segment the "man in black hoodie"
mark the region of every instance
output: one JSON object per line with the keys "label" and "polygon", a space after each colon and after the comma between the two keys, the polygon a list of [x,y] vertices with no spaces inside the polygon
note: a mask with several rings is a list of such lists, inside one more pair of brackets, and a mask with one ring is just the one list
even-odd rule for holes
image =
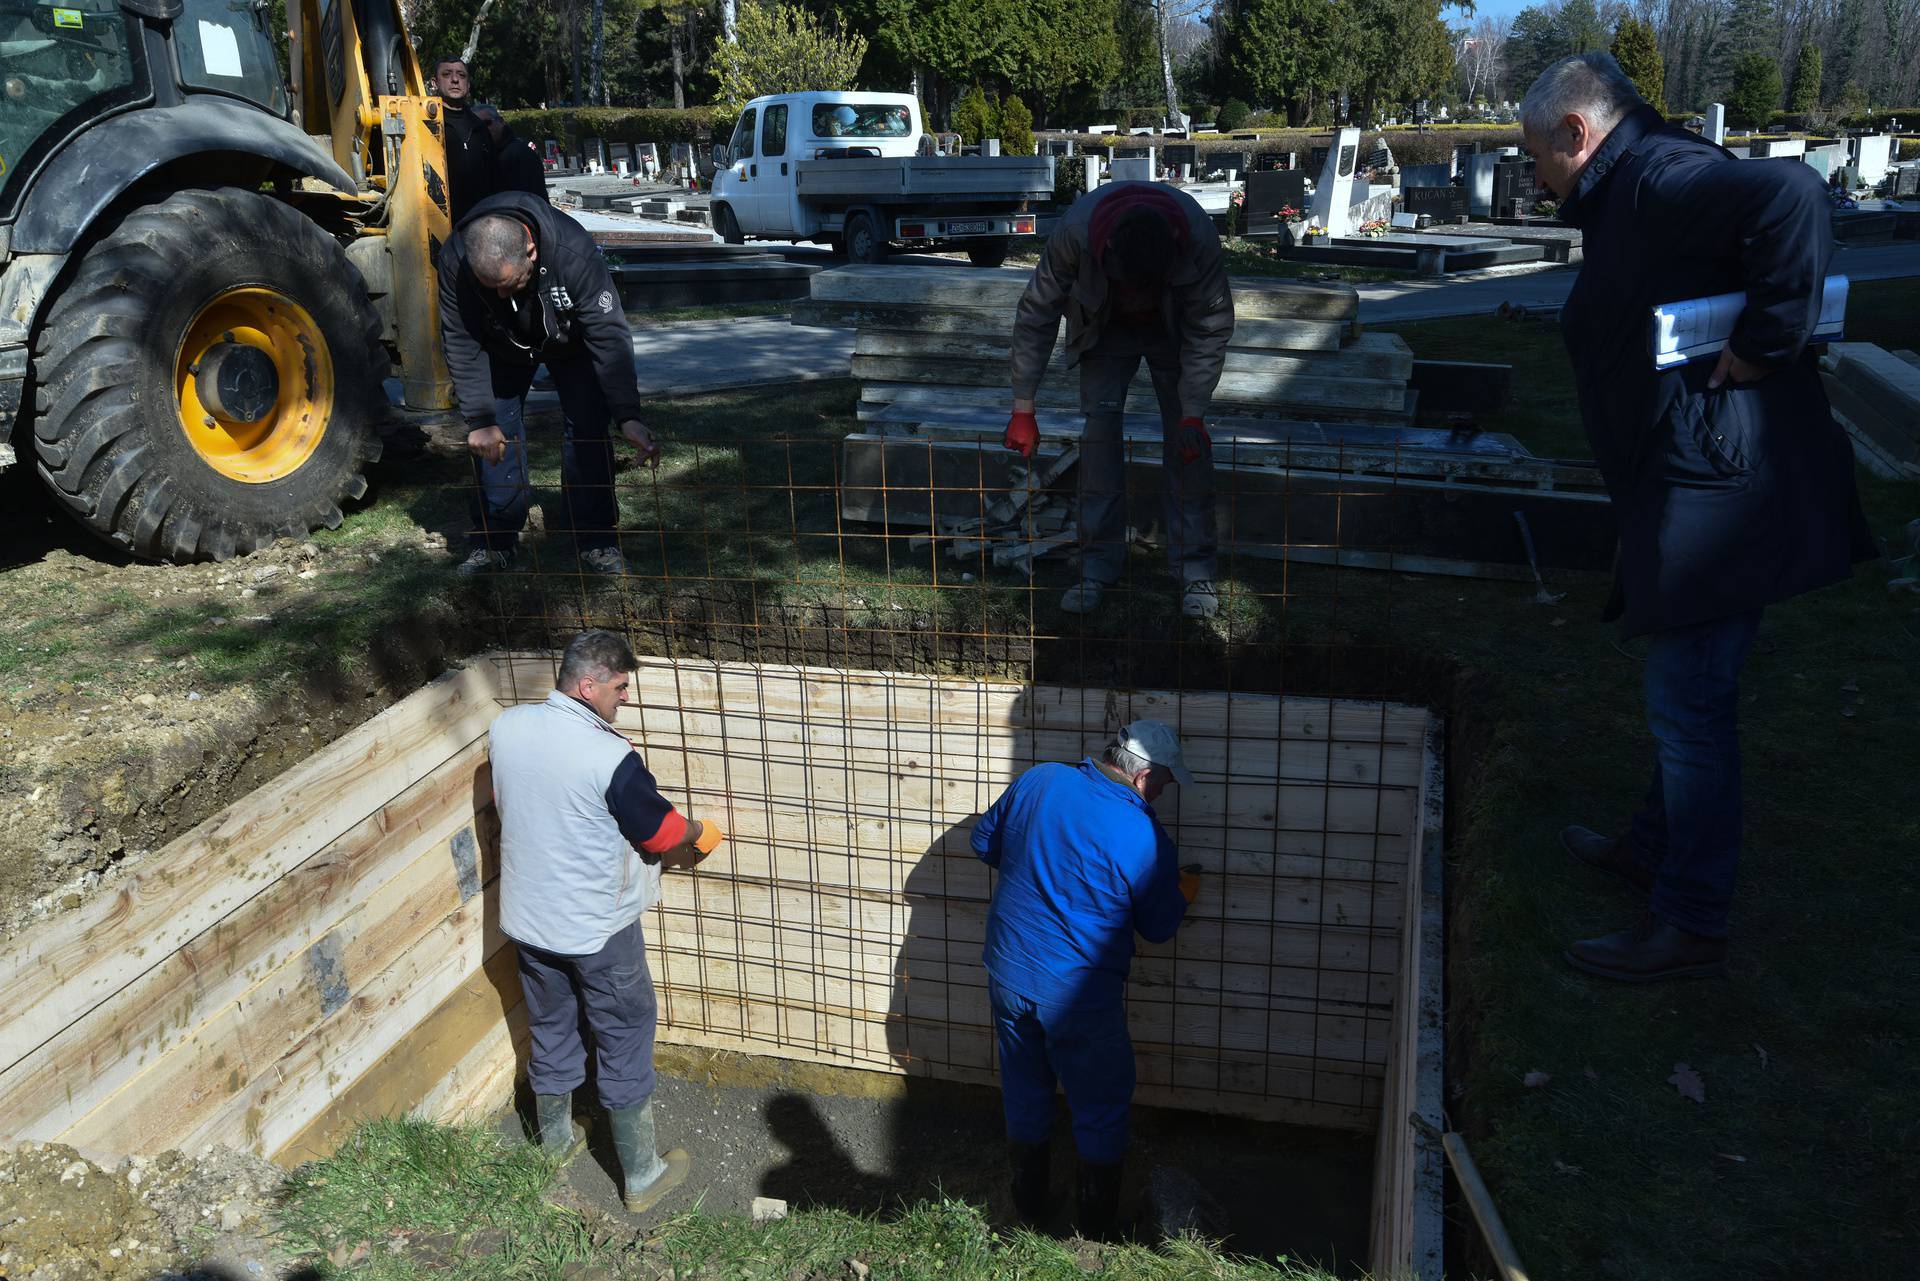
{"label": "man in black hoodie", "polygon": [[430,78],[444,105],[446,159],[451,221],[456,227],[481,200],[504,191],[521,191],[546,199],[544,166],[530,144],[517,137],[496,110],[472,101],[470,70],[457,55],[437,59]]}
{"label": "man in black hoodie", "polygon": [[476,467],[470,552],[457,571],[464,576],[509,567],[530,503],[524,424],[524,401],[537,367],[544,363],[560,395],[565,427],[560,526],[572,531],[581,559],[594,573],[621,574],[626,568],[618,543],[610,425],[616,423],[643,463],[657,459],[660,449],[641,420],[631,336],[617,288],[590,235],[574,220],[533,195],[509,192],[480,201],[438,257],[444,352]]}

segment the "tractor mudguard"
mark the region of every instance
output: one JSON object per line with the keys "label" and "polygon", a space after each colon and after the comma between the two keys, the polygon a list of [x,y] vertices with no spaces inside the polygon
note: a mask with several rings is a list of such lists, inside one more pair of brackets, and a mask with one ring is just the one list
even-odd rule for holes
{"label": "tractor mudguard", "polygon": [[201,97],[180,106],[147,108],[128,112],[86,130],[50,159],[38,174],[13,229],[11,252],[68,254],[96,218],[135,183],[168,163],[197,155],[227,153],[266,159],[350,193],[356,185],[318,142],[287,121],[242,103]]}

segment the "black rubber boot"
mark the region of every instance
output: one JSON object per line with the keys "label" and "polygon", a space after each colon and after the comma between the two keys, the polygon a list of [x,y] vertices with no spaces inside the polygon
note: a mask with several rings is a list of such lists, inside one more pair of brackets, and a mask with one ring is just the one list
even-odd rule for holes
{"label": "black rubber boot", "polygon": [[1047,1218],[1050,1208],[1051,1142],[1029,1143],[1010,1141],[1009,1148],[1012,1171],[1011,1190],[1014,1207],[1020,1221],[1027,1226],[1038,1225]]}
{"label": "black rubber boot", "polygon": [[585,1148],[586,1136],[585,1129],[572,1121],[571,1093],[558,1095],[535,1095],[537,1134],[538,1143],[549,1153],[559,1158],[563,1165]]}
{"label": "black rubber boot", "polygon": [[651,1102],[642,1103],[625,1109],[609,1109],[613,1138],[623,1177],[623,1201],[628,1213],[644,1214],[686,1179],[690,1167],[689,1153],[677,1148],[661,1156],[656,1151],[656,1135]]}
{"label": "black rubber boot", "polygon": [[1098,1164],[1083,1160],[1079,1168],[1077,1216],[1076,1226],[1080,1236],[1088,1240],[1112,1240],[1116,1232],[1122,1168],[1122,1163]]}

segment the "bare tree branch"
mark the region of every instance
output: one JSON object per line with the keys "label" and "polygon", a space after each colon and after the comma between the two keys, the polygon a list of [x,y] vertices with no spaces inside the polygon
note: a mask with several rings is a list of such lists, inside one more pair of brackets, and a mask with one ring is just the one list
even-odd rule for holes
{"label": "bare tree branch", "polygon": [[485,17],[494,3],[494,0],[484,0],[474,18],[468,40],[462,51],[461,59],[470,69],[477,50],[481,28]]}

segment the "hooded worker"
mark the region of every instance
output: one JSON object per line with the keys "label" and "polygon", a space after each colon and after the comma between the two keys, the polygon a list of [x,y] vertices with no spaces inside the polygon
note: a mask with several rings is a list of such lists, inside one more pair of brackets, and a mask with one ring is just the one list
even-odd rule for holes
{"label": "hooded worker", "polygon": [[1068,362],[1079,366],[1084,427],[1079,466],[1080,580],[1061,597],[1062,610],[1088,614],[1123,575],[1127,521],[1124,417],[1130,385],[1144,359],[1161,409],[1165,521],[1170,562],[1183,587],[1182,613],[1191,618],[1212,617],[1218,610],[1215,500],[1211,441],[1205,423],[1234,326],[1233,303],[1219,237],[1209,216],[1190,196],[1157,182],[1108,183],[1078,200],[1053,232],[1018,306],[1012,346],[1013,410],[1003,443],[1030,459],[1038,442],[1035,400],[1064,314]]}

